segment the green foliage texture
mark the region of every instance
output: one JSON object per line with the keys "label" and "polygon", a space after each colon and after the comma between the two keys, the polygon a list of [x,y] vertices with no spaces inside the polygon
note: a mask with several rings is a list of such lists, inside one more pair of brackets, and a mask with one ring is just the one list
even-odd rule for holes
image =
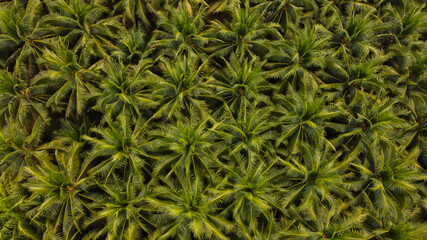
{"label": "green foliage texture", "polygon": [[203,239],[262,240],[278,239],[395,240],[427,240],[427,6],[424,0],[0,0],[0,240],[110,239],[189,240]]}

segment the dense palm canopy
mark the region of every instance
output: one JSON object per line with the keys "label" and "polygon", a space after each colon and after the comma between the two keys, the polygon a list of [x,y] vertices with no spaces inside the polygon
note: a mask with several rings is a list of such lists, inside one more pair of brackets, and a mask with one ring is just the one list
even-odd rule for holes
{"label": "dense palm canopy", "polygon": [[425,239],[427,232],[427,187],[427,7],[422,1],[334,0],[64,0],[1,0],[0,9],[0,239],[236,239],[342,239]]}

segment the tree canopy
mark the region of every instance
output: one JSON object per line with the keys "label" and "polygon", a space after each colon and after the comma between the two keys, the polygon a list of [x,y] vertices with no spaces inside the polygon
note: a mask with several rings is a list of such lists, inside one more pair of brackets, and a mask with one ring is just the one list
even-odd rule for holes
{"label": "tree canopy", "polygon": [[331,239],[414,240],[427,239],[427,5],[424,0],[116,0],[0,0],[0,239],[65,239],[149,239],[232,239],[236,240],[287,239]]}

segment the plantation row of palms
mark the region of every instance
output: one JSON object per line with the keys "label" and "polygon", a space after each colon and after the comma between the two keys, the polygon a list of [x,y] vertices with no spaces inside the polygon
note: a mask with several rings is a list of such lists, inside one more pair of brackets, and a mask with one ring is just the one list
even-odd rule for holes
{"label": "plantation row of palms", "polygon": [[352,239],[424,239],[427,233],[427,140],[427,8],[421,1],[339,0],[90,0],[13,0],[0,3],[0,239]]}

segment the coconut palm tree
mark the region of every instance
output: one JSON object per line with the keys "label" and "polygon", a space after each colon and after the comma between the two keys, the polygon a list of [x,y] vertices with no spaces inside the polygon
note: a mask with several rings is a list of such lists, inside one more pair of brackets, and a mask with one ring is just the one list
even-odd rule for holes
{"label": "coconut palm tree", "polygon": [[[83,138],[93,145],[88,157],[88,164],[91,169],[87,172],[93,175],[100,174],[106,183],[110,177],[115,178],[115,174],[120,170],[120,175],[127,179],[131,176],[138,178],[138,181],[142,181],[149,172],[148,168],[150,164],[146,161],[149,157],[145,152],[144,147],[147,143],[146,133],[139,123],[136,127],[133,123],[122,114],[115,122],[107,118],[105,127],[97,127],[91,128],[92,134]],[[142,119],[137,120],[142,122]]]}
{"label": "coconut palm tree", "polygon": [[213,172],[211,168],[214,164],[216,159],[215,153],[212,149],[213,143],[217,137],[215,133],[215,129],[218,124],[209,129],[207,127],[209,119],[188,119],[180,117],[175,125],[167,124],[150,132],[150,136],[155,139],[150,144],[158,157],[156,165],[153,172],[155,176],[162,173],[167,177],[174,173],[177,175],[185,174],[188,182],[192,182],[192,176],[201,179],[206,175],[213,179]]}
{"label": "coconut palm tree", "polygon": [[337,99],[343,99],[348,105],[353,106],[359,104],[362,102],[368,102],[377,99],[381,94],[384,94],[383,89],[386,85],[382,79],[381,74],[386,74],[384,71],[385,66],[381,64],[386,61],[388,57],[385,54],[374,58],[368,57],[362,58],[360,63],[354,63],[349,68],[335,60],[330,59],[327,63],[327,67],[316,73],[325,83],[319,87],[324,90],[325,94],[329,100],[342,101]]}
{"label": "coconut palm tree", "polygon": [[413,51],[407,52],[403,46],[395,46],[393,47],[389,47],[388,51],[394,55],[393,60],[399,61],[399,64],[390,64],[381,74],[384,78],[385,85],[392,94],[404,98],[417,98],[420,93],[424,94],[427,90],[426,87],[427,61],[427,55],[421,51]]}
{"label": "coconut palm tree", "polygon": [[326,125],[331,128],[332,128],[341,133],[335,138],[330,141],[336,146],[340,145],[348,151],[348,157],[351,158],[358,155],[363,152],[366,153],[373,153],[377,147],[386,148],[390,148],[395,144],[393,138],[393,133],[397,133],[398,129],[404,129],[403,120],[399,117],[398,112],[394,107],[397,102],[388,99],[380,100],[379,99],[370,104],[361,108],[364,112],[360,112],[357,110],[350,110],[347,105],[342,104],[340,108],[343,114],[347,114],[347,124],[336,123]]}
{"label": "coconut palm tree", "polygon": [[92,217],[85,220],[84,227],[91,230],[85,235],[86,238],[95,239],[101,239],[105,238],[110,239],[140,239],[153,229],[155,226],[153,222],[149,219],[149,213],[153,212],[153,209],[147,208],[147,190],[142,182],[130,176],[127,181],[122,184],[114,185],[109,185],[99,184],[99,187],[104,190],[108,197],[102,200],[98,200],[90,207],[98,212]]}
{"label": "coconut palm tree", "polygon": [[409,240],[421,239],[425,236],[427,229],[426,225],[417,221],[420,219],[421,211],[420,207],[415,207],[408,204],[404,204],[399,206],[398,207],[399,211],[399,215],[395,217],[391,220],[387,222],[383,222],[381,228],[375,231],[374,235],[379,239],[394,239],[405,238]]}
{"label": "coconut palm tree", "polygon": [[134,27],[128,30],[119,33],[120,36],[117,44],[117,48],[112,51],[111,55],[119,61],[121,61],[126,64],[132,63],[137,64],[141,60],[149,57],[151,52],[154,50],[148,47],[151,39],[147,39],[150,37],[142,28],[138,26],[139,27]]}
{"label": "coconut palm tree", "polygon": [[70,148],[69,152],[59,151],[55,153],[56,165],[50,162],[45,161],[36,166],[29,166],[25,168],[30,177],[28,188],[32,194],[29,199],[30,203],[34,208],[27,213],[31,219],[36,219],[41,222],[48,222],[54,226],[53,232],[61,235],[65,239],[71,239],[76,237],[81,231],[82,222],[86,214],[91,210],[87,204],[95,200],[90,193],[90,189],[94,187],[94,183],[86,174],[87,167],[77,158],[79,149]]}
{"label": "coconut palm tree", "polygon": [[51,9],[53,13],[48,15],[43,18],[42,23],[54,29],[56,34],[60,36],[64,36],[65,45],[76,50],[81,51],[80,59],[87,60],[93,57],[107,56],[110,49],[118,48],[113,43],[115,33],[119,32],[123,28],[119,25],[116,17],[106,17],[108,9],[105,7],[93,2],[88,3],[82,0],[74,0],[68,1],[62,0],[60,1],[49,1],[47,2],[49,9]]}
{"label": "coconut palm tree", "polygon": [[37,239],[37,224],[30,221],[32,220],[23,214],[30,208],[25,203],[25,199],[22,195],[21,199],[17,194],[17,191],[10,186],[6,186],[1,184],[2,190],[0,193],[0,239],[10,239],[14,238],[19,239]]}
{"label": "coconut palm tree", "polygon": [[159,106],[156,112],[152,115],[151,119],[158,118],[164,116],[169,119],[174,115],[181,113],[188,115],[193,112],[203,116],[207,113],[206,107],[207,107],[203,98],[211,98],[211,90],[203,83],[206,77],[204,67],[206,62],[205,62],[198,66],[199,61],[196,57],[192,56],[188,58],[184,56],[183,57],[172,62],[162,58],[160,67],[162,68],[164,76],[163,78],[152,79],[153,88],[152,96],[153,100],[158,101]]}
{"label": "coconut palm tree", "polygon": [[44,28],[38,26],[40,19],[46,12],[40,1],[31,1],[25,6],[21,6],[10,1],[6,6],[3,6],[0,12],[0,50],[9,54],[5,62],[5,69],[15,72],[16,77],[23,79],[31,78],[37,73],[38,67],[36,63],[36,59],[41,57],[43,48],[50,46],[50,43],[45,38],[52,34],[52,30]]}
{"label": "coconut palm tree", "polygon": [[223,151],[228,155],[241,152],[241,153],[250,155],[254,154],[269,155],[271,156],[276,154],[272,141],[277,135],[274,130],[275,124],[269,121],[271,118],[271,113],[272,109],[267,107],[265,108],[257,108],[254,106],[242,115],[235,117],[231,113],[223,115],[225,121],[219,127],[219,131],[218,131],[226,145],[226,147]]}
{"label": "coconut palm tree", "polygon": [[158,186],[147,200],[150,204],[157,212],[153,217],[161,227],[159,229],[160,233],[158,239],[168,239],[172,237],[179,239],[229,239],[226,235],[231,229],[234,226],[222,216],[217,213],[217,206],[225,194],[225,192],[219,194],[211,193],[209,187],[205,187],[197,180],[190,185],[186,184],[186,180],[178,178],[176,183],[165,180],[166,187]]}
{"label": "coconut palm tree", "polygon": [[344,180],[347,178],[346,173],[351,161],[347,159],[340,162],[340,153],[331,153],[329,148],[321,148],[313,149],[307,144],[300,144],[303,149],[301,156],[291,156],[281,162],[286,168],[287,173],[283,175],[283,181],[287,181],[289,185],[286,189],[286,194],[283,200],[283,207],[286,208],[294,207],[298,210],[304,211],[311,219],[317,219],[322,207],[333,208],[338,206],[338,199],[352,199],[352,194],[346,188],[346,184]]}
{"label": "coconut palm tree", "polygon": [[39,117],[35,122],[31,129],[27,130],[21,126],[17,121],[9,121],[7,125],[3,127],[0,133],[0,144],[1,154],[0,169],[2,173],[1,175],[0,182],[18,182],[27,179],[27,175],[24,169],[27,166],[35,166],[39,163],[49,160],[49,156],[42,146],[43,141],[42,137],[46,128],[47,122],[45,122]]}
{"label": "coconut palm tree", "polygon": [[155,46],[162,49],[162,54],[175,56],[184,54],[188,57],[190,53],[202,54],[204,45],[207,43],[207,39],[201,34],[204,27],[204,8],[199,8],[196,13],[193,14],[188,6],[180,3],[177,8],[172,7],[170,6],[165,8],[166,12],[160,11],[157,14],[159,19],[157,23],[159,29],[154,32],[157,36],[154,42]]}
{"label": "coconut palm tree", "polygon": [[279,177],[283,174],[283,170],[279,170],[275,166],[279,159],[278,157],[270,159],[250,155],[246,156],[239,154],[233,154],[229,159],[228,164],[222,166],[227,174],[222,187],[217,192],[226,191],[227,207],[223,210],[226,214],[231,215],[238,227],[238,235],[245,239],[257,239],[262,229],[272,227],[268,225],[273,221],[271,214],[275,212],[281,214],[285,214],[280,205],[280,199],[284,191],[282,182]]}
{"label": "coconut palm tree", "polygon": [[222,111],[226,111],[227,108],[230,109],[235,116],[241,116],[250,107],[259,104],[264,104],[268,105],[272,103],[265,93],[275,88],[266,80],[266,72],[262,70],[263,63],[257,63],[258,59],[253,57],[252,60],[246,58],[240,62],[234,54],[232,54],[229,62],[224,59],[226,65],[225,69],[216,71],[211,79],[206,82],[214,89],[215,96],[220,97],[226,105],[218,110],[218,115]]}
{"label": "coconut palm tree", "polygon": [[45,50],[43,56],[44,56],[43,63],[50,67],[34,78],[34,84],[39,85],[47,85],[54,89],[55,93],[47,92],[50,96],[45,105],[56,111],[60,111],[65,110],[65,115],[67,118],[75,114],[77,116],[82,115],[86,107],[87,102],[91,96],[92,97],[95,92],[94,82],[97,80],[98,74],[95,70],[97,65],[84,66],[79,60],[78,49],[70,50],[67,49],[63,41],[59,41],[54,50]]}
{"label": "coconut palm tree", "polygon": [[136,65],[129,65],[125,67],[122,62],[107,61],[106,67],[102,67],[104,76],[106,76],[100,84],[100,91],[97,104],[95,107],[98,110],[103,112],[106,117],[114,119],[119,114],[127,116],[131,115],[136,117],[141,116],[141,110],[155,106],[155,102],[150,99],[150,88],[148,88],[148,81],[144,81],[144,79],[154,75],[147,69],[153,64],[150,59],[143,59]]}
{"label": "coconut palm tree", "polygon": [[315,74],[316,71],[321,70],[324,65],[324,57],[326,56],[326,52],[322,51],[325,44],[329,39],[325,37],[320,38],[316,36],[315,27],[310,30],[307,26],[303,31],[296,31],[294,38],[290,39],[281,40],[274,42],[274,50],[273,50],[265,56],[269,61],[269,66],[271,69],[269,73],[271,77],[279,79],[279,85],[281,90],[287,87],[289,83],[296,89],[307,87],[321,83],[321,81]]}
{"label": "coconut palm tree", "polygon": [[275,100],[277,104],[275,111],[278,116],[277,121],[281,128],[280,136],[276,140],[276,146],[283,144],[285,144],[289,152],[293,154],[299,152],[298,148],[303,142],[308,143],[312,146],[318,146],[324,144],[330,144],[327,138],[325,137],[326,133],[324,129],[324,125],[335,124],[332,122],[327,121],[332,118],[341,115],[337,108],[325,104],[325,99],[321,97],[318,97],[314,90],[307,93],[301,92],[296,92],[291,87],[288,96],[278,95]]}
{"label": "coconut palm tree", "polygon": [[61,121],[58,129],[53,132],[53,139],[48,143],[43,145],[43,149],[49,150],[62,151],[62,152],[75,151],[74,157],[86,157],[84,151],[87,143],[84,136],[89,134],[91,125],[90,124],[90,118],[83,118],[81,122],[75,122],[70,119]]}
{"label": "coconut palm tree", "polygon": [[395,44],[401,45],[408,46],[419,43],[419,38],[421,34],[426,33],[427,29],[427,18],[423,11],[423,6],[416,3],[410,2],[402,2],[404,6],[400,7],[388,5],[383,8],[384,15],[381,20],[384,21],[387,27],[384,31],[384,33],[380,35],[382,38],[382,45],[389,46]]}
{"label": "coconut palm tree", "polygon": [[204,48],[210,53],[215,56],[224,57],[228,56],[234,52],[238,58],[249,57],[254,57],[258,55],[264,56],[269,47],[264,44],[266,41],[266,37],[274,38],[278,38],[279,34],[277,29],[280,25],[269,22],[262,22],[261,17],[263,15],[251,10],[249,3],[249,1],[245,1],[244,7],[238,6],[231,7],[229,10],[233,20],[232,20],[231,24],[226,24],[218,20],[213,20],[210,22],[211,26],[208,32],[207,36],[214,38],[212,47]]}
{"label": "coconut palm tree", "polygon": [[352,164],[360,172],[361,176],[358,180],[349,182],[357,189],[362,190],[358,197],[369,206],[365,207],[371,212],[372,217],[379,223],[384,222],[384,219],[388,219],[398,217],[401,213],[399,206],[405,205],[407,201],[415,206],[419,205],[425,194],[424,186],[418,186],[418,181],[421,181],[427,177],[418,163],[417,159],[420,153],[419,149],[415,149],[409,153],[405,152],[399,152],[395,147],[387,151],[376,152],[371,156],[359,159]]}
{"label": "coconut palm tree", "polygon": [[37,117],[41,117],[43,120],[47,121],[49,117],[47,109],[45,105],[48,95],[44,94],[46,86],[40,85],[35,85],[28,81],[23,80],[5,71],[0,71],[0,115],[3,121],[11,117],[17,120],[23,125],[30,123],[31,124]]}
{"label": "coconut palm tree", "polygon": [[376,8],[372,9],[366,10],[359,14],[356,13],[356,10],[353,6],[348,16],[336,18],[336,21],[323,26],[318,24],[320,32],[321,31],[330,38],[329,40],[330,48],[333,49],[331,55],[345,61],[347,67],[350,68],[350,61],[360,62],[358,60],[362,59],[366,56],[371,55],[376,56],[378,51],[373,43],[375,43],[375,39],[374,35],[382,28],[384,28],[384,24],[379,21],[374,21],[374,15]]}

